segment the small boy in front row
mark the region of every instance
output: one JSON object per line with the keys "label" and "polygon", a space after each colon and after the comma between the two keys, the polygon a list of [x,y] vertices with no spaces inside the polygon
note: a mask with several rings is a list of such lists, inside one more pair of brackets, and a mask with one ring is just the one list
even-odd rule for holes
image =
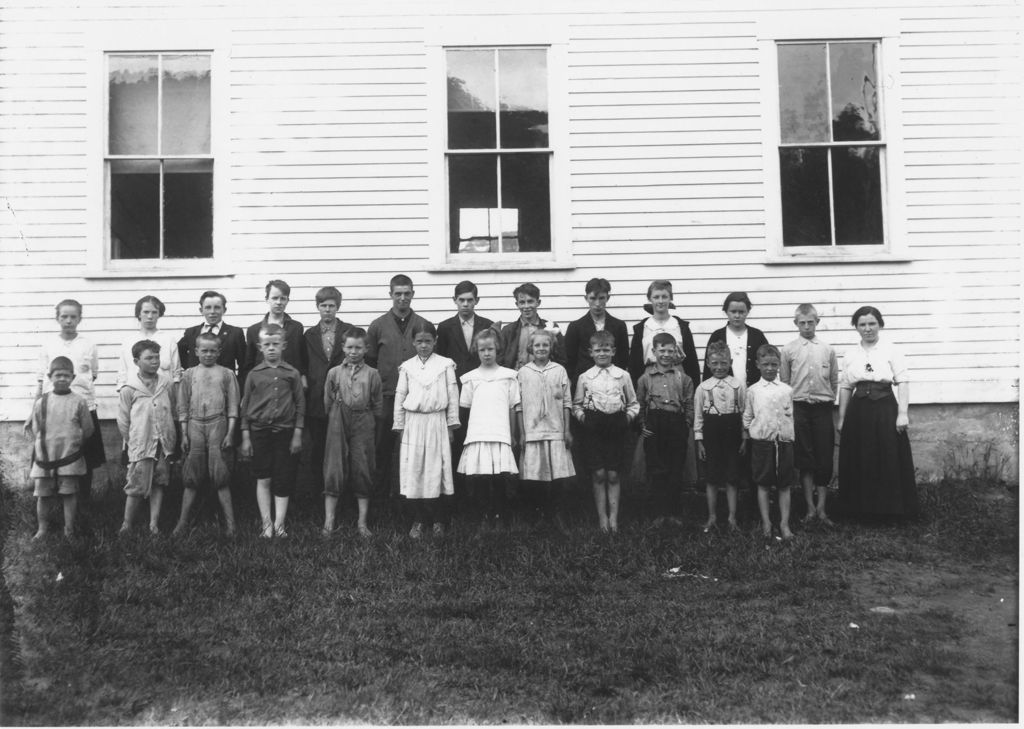
{"label": "small boy in front row", "polygon": [[630,423],[637,417],[640,407],[629,374],[612,363],[615,354],[614,335],[608,331],[594,332],[590,339],[590,353],[595,365],[580,375],[573,403],[573,415],[583,426],[583,442],[586,464],[592,475],[593,492],[601,531],[617,532],[620,495],[620,477],[625,461],[625,443]]}
{"label": "small boy in front row", "polygon": [[216,493],[224,514],[226,534],[233,537],[235,531],[235,522],[230,491],[230,472],[227,456],[233,446],[239,407],[239,391],[237,381],[232,371],[218,364],[221,351],[221,339],[211,332],[198,334],[193,347],[200,364],[183,372],[179,387],[177,416],[181,426],[181,449],[185,457],[182,468],[184,488],[180,518],[174,530],[175,536],[184,533],[189,527],[191,511],[199,489],[207,479]]}
{"label": "small boy in front row", "polygon": [[368,505],[376,468],[376,447],[383,432],[383,405],[382,382],[378,371],[365,363],[367,332],[359,327],[351,327],[345,332],[342,347],[345,357],[343,363],[330,369],[326,377],[323,396],[324,410],[328,417],[326,436],[327,445],[323,466],[325,518],[322,534],[329,537],[334,530],[337,507],[341,492],[346,489],[356,496],[358,510],[357,530],[361,536],[371,536],[367,521]]}
{"label": "small boy in front row", "polygon": [[247,374],[240,410],[242,440],[239,455],[253,460],[252,469],[257,481],[257,502],[261,518],[261,538],[288,537],[285,525],[290,497],[294,488],[304,425],[305,403],[301,373],[282,359],[286,345],[284,329],[279,324],[264,323],[258,334],[258,346],[263,359]]}
{"label": "small boy in front row", "polygon": [[790,502],[790,486],[793,479],[793,446],[794,436],[792,387],[778,380],[781,358],[779,350],[771,344],[759,346],[756,355],[756,363],[762,377],[747,390],[743,415],[744,441],[751,448],[751,463],[753,480],[757,487],[758,502],[764,537],[772,537],[772,526],[769,515],[769,492],[772,485],[777,488],[779,496],[780,523],[779,528],[782,539],[790,540],[793,536],[789,526]]}
{"label": "small boy in front row", "polygon": [[33,539],[40,539],[49,533],[49,517],[52,505],[58,497],[63,502],[64,532],[67,537],[73,537],[80,481],[88,473],[83,449],[95,429],[86,398],[71,392],[71,384],[75,377],[75,366],[69,358],[59,355],[50,362],[48,377],[53,390],[36,398],[30,419],[26,424],[26,432],[34,435],[33,462],[30,477],[34,479],[37,502],[38,530]]}
{"label": "small boy in front row", "polygon": [[644,449],[646,468],[655,500],[656,517],[654,522],[657,526],[667,520],[679,524],[681,486],[684,480],[689,431],[689,424],[693,422],[694,408],[694,385],[690,377],[683,372],[679,355],[681,350],[672,334],[660,332],[653,337],[652,348],[657,361],[649,366],[637,382],[637,397],[640,409],[641,436],[644,440]]}
{"label": "small boy in front row", "polygon": [[164,489],[169,481],[168,456],[175,453],[177,438],[175,430],[175,398],[170,376],[160,370],[160,344],[150,340],[140,340],[131,347],[131,354],[138,371],[130,374],[125,385],[120,391],[117,425],[127,450],[128,463],[125,490],[126,496],[125,511],[120,533],[127,533],[133,527],[144,500],[150,500],[149,531],[155,535],[159,533],[158,526]]}
{"label": "small boy in front row", "polygon": [[[839,379],[839,368],[836,354],[832,347],[815,336],[819,318],[815,308],[810,304],[801,304],[796,308],[794,321],[801,335],[783,347],[779,379],[793,387],[795,438],[795,465],[798,469],[807,507],[806,524],[818,521],[825,526],[834,526],[826,512],[826,495],[832,478],[835,441],[835,429],[833,414]],[[813,498],[817,490],[817,506]]]}

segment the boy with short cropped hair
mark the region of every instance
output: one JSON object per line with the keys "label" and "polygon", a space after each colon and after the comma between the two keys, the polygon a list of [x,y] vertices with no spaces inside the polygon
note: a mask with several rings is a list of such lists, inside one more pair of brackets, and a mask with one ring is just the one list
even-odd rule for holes
{"label": "boy with short cropped hair", "polygon": [[133,527],[144,500],[148,499],[150,503],[149,531],[153,534],[159,534],[158,525],[164,489],[169,481],[168,456],[175,453],[176,443],[175,420],[175,394],[171,378],[160,369],[160,344],[150,340],[141,340],[132,345],[131,352],[137,371],[128,375],[126,384],[121,388],[117,420],[118,427],[127,449],[128,464],[125,489],[126,499],[124,515],[120,533],[127,533]]}
{"label": "boy with short cropped hair", "polygon": [[629,353],[628,332],[625,322],[611,315],[606,309],[611,293],[611,285],[605,278],[592,278],[585,284],[585,297],[588,307],[587,313],[577,320],[569,323],[565,335],[565,342],[567,362],[566,369],[574,386],[580,374],[594,365],[589,354],[589,338],[594,332],[604,330],[610,331],[615,339],[616,355],[614,365],[627,370]]}
{"label": "boy with short cropped hair", "polygon": [[[795,440],[795,466],[799,472],[807,506],[806,525],[816,520],[828,527],[834,526],[826,512],[826,500],[828,487],[832,479],[835,442],[835,429],[833,414],[838,385],[839,370],[837,357],[832,347],[816,337],[816,328],[820,320],[814,305],[802,304],[796,308],[794,321],[801,335],[784,346],[781,352],[780,380],[793,388]],[[815,489],[818,496],[816,507],[814,497]]]}
{"label": "boy with short cropped hair", "polygon": [[82,304],[73,299],[64,299],[55,306],[56,319],[60,327],[58,336],[48,335],[40,348],[38,365],[36,399],[53,388],[50,372],[52,361],[58,357],[66,357],[72,362],[74,377],[70,384],[70,391],[84,398],[89,409],[93,427],[83,446],[86,471],[79,479],[79,485],[77,503],[84,507],[90,500],[93,471],[106,463],[105,452],[97,412],[95,382],[98,376],[98,352],[95,343],[78,331],[83,311]]}
{"label": "boy with short cropped hair", "polygon": [[38,530],[33,539],[40,539],[49,533],[49,511],[58,497],[63,503],[64,533],[68,538],[74,535],[75,521],[80,480],[87,474],[85,447],[94,430],[93,421],[85,398],[73,392],[71,386],[75,376],[75,366],[69,358],[58,355],[50,364],[48,376],[52,389],[35,400],[30,420],[26,424],[26,432],[34,437],[33,461],[30,477],[34,479],[37,502]]}
{"label": "boy with short cropped hair", "polygon": [[277,324],[265,324],[258,336],[262,361],[253,368],[246,379],[240,410],[242,438],[240,453],[243,457],[253,459],[252,469],[257,480],[257,501],[261,517],[261,538],[288,537],[285,524],[289,502],[294,486],[304,426],[305,404],[301,376],[298,370],[283,360],[286,343],[284,330]]}
{"label": "boy with short cropped hair", "polygon": [[689,430],[694,414],[694,386],[691,378],[682,371],[679,347],[674,337],[665,331],[654,335],[653,344],[656,362],[648,367],[637,383],[637,397],[640,407],[640,420],[648,479],[655,498],[655,526],[666,520],[679,524],[681,486],[684,479]]}
{"label": "boy with short cropped hair", "polygon": [[230,491],[230,471],[228,454],[233,446],[239,406],[239,391],[234,372],[218,364],[222,342],[216,334],[207,332],[198,335],[193,347],[200,364],[185,371],[179,385],[177,417],[181,425],[181,450],[185,457],[182,468],[184,486],[181,513],[173,534],[180,535],[188,528],[191,511],[199,489],[207,480],[216,493],[224,513],[226,534],[234,536],[235,522]]}
{"label": "boy with short cropped hair", "polygon": [[601,531],[617,532],[620,495],[620,477],[626,462],[624,444],[630,424],[637,416],[640,408],[631,379],[626,371],[612,364],[615,354],[614,337],[609,331],[599,331],[592,334],[590,354],[596,365],[580,375],[573,403],[573,415],[582,425],[584,450],[587,467],[591,471],[594,496]]}
{"label": "boy with short cropped hair", "polygon": [[356,497],[358,509],[357,528],[361,536],[370,536],[367,520],[368,507],[375,471],[375,450],[382,433],[383,423],[383,402],[381,378],[375,369],[364,363],[367,333],[359,327],[351,327],[345,332],[342,346],[345,357],[344,362],[328,371],[323,391],[323,406],[328,415],[327,437],[330,446],[326,451],[323,466],[325,517],[323,534],[328,537],[335,529],[335,517],[341,491],[348,489]]}
{"label": "boy with short cropped hair", "polygon": [[[524,283],[514,289],[513,294],[520,316],[516,321],[502,327],[499,337],[499,356],[498,365],[517,370],[532,359],[531,349],[529,345],[532,334],[539,330],[547,328],[548,322],[540,317],[538,311],[541,304],[540,292],[537,286],[532,283]],[[564,340],[560,332],[554,329],[556,335],[553,349],[550,356],[550,360],[565,367],[567,363]]]}
{"label": "boy with short cropped hair", "polygon": [[794,437],[792,388],[778,379],[781,357],[778,349],[769,343],[758,347],[756,362],[761,378],[747,389],[742,419],[744,441],[750,448],[753,480],[757,487],[758,503],[764,537],[772,537],[772,526],[769,515],[769,492],[772,486],[777,488],[779,496],[780,524],[781,537],[789,541],[793,536],[789,526],[790,504],[790,486],[793,479],[793,443]]}

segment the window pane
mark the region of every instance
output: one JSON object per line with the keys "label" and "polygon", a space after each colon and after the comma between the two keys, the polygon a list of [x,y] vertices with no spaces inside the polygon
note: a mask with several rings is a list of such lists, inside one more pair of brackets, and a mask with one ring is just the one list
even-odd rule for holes
{"label": "window pane", "polygon": [[541,49],[499,50],[500,131],[502,148],[548,147],[547,83],[546,51]]}
{"label": "window pane", "polygon": [[116,155],[141,154],[157,154],[157,104],[158,82],[157,56],[124,56],[112,55],[108,57],[109,121],[109,153]]}
{"label": "window pane", "polygon": [[449,249],[451,253],[470,252],[498,252],[499,221],[497,193],[497,158],[493,155],[449,156],[448,161],[449,195]]}
{"label": "window pane", "polygon": [[502,232],[510,238],[502,240],[504,251],[541,252],[551,252],[551,225],[549,183],[549,155],[544,154],[518,154],[501,156],[501,186],[503,207],[517,210],[517,221],[502,219]]}
{"label": "window pane", "polygon": [[810,142],[829,142],[826,70],[825,53],[825,44],[785,44],[778,46],[781,139],[783,143]]}
{"label": "window pane", "polygon": [[210,57],[203,55],[185,56],[164,56],[163,62],[162,139],[161,153],[173,155],[184,154],[209,154],[210,147]]}
{"label": "window pane", "polygon": [[830,245],[831,239],[828,185],[827,150],[822,148],[788,148],[780,150],[780,162],[783,227],[783,242],[784,246]]}
{"label": "window pane", "polygon": [[880,160],[880,151],[878,147],[848,147],[832,149],[833,187],[836,243],[841,245],[880,244],[884,242],[882,219]]}
{"label": "window pane", "polygon": [[160,237],[159,162],[155,160],[110,161],[110,221],[111,259],[121,259],[158,258]]}
{"label": "window pane", "polygon": [[164,258],[211,258],[213,254],[212,234],[213,222],[213,162],[209,160],[169,160],[164,163]]}
{"label": "window pane", "polygon": [[447,55],[448,134],[449,149],[464,148],[484,149],[496,147],[496,128],[494,74],[494,50],[448,50]]}
{"label": "window pane", "polygon": [[875,53],[876,45],[872,43],[832,43],[830,47],[830,76],[832,96],[833,122],[833,136],[836,141],[880,140],[878,98],[876,80]]}

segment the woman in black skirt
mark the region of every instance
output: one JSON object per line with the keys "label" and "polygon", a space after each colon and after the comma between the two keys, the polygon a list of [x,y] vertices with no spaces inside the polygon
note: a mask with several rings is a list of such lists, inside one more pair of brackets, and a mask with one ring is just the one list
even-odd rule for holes
{"label": "woman in black skirt", "polygon": [[908,424],[909,387],[908,370],[900,353],[888,342],[879,337],[885,322],[880,311],[872,306],[862,306],[854,314],[851,320],[862,341],[844,357],[840,383],[838,427],[840,434],[839,475],[840,497],[847,511],[854,514],[877,516],[916,516],[918,508],[914,466],[907,432]]}

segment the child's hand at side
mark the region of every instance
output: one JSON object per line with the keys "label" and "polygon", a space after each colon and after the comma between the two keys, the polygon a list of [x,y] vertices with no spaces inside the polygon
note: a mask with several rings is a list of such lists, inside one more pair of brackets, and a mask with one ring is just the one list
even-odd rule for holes
{"label": "child's hand at side", "polygon": [[187,432],[187,423],[182,423],[181,437],[180,442],[180,450],[183,455],[187,455],[189,451],[190,447],[190,443],[189,438]]}
{"label": "child's hand at side", "polygon": [[291,454],[295,455],[300,453],[302,449],[302,432],[299,428],[294,431],[289,448]]}
{"label": "child's hand at side", "polygon": [[450,425],[447,429],[449,443],[452,443],[454,441],[454,437],[455,431],[460,427],[455,425]]}
{"label": "child's hand at side", "polygon": [[697,456],[700,461],[706,461],[706,451],[702,440],[698,440],[696,443],[696,450]]}
{"label": "child's hand at side", "polygon": [[242,436],[242,440],[239,449],[239,455],[243,458],[251,458],[253,454],[253,450],[251,441],[249,431],[243,429]]}
{"label": "child's hand at side", "polygon": [[649,438],[654,436],[654,432],[650,430],[643,424],[640,434],[642,438]]}
{"label": "child's hand at side", "polygon": [[567,429],[564,435],[564,441],[567,448],[572,448],[574,440],[572,435]]}
{"label": "child's hand at side", "polygon": [[738,451],[740,455],[745,455],[747,450],[748,436],[744,433],[740,446]]}

